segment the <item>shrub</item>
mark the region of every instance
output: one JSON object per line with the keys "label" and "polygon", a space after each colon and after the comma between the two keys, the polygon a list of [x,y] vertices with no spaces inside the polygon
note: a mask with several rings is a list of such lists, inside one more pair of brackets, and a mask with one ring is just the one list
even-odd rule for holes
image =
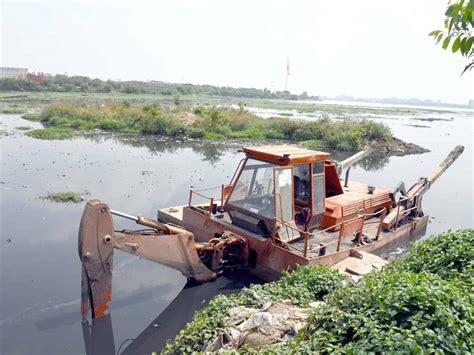
{"label": "shrub", "polygon": [[365,120],[359,123],[360,127],[361,137],[364,139],[371,141],[384,141],[389,140],[392,136],[392,134],[389,127],[377,122]]}
{"label": "shrub", "polygon": [[40,115],[30,113],[28,119],[36,119],[55,127],[59,127],[90,130],[98,128],[107,131],[134,132],[175,137],[186,136],[193,138],[218,139],[229,137],[242,139],[247,138],[251,139],[264,138],[319,142],[317,147],[352,151],[360,149],[367,143],[374,139],[386,139],[392,135],[386,126],[377,123],[361,121],[335,122],[326,117],[313,121],[297,120],[284,117],[280,117],[265,119],[257,117],[244,110],[228,109],[214,106],[212,107],[198,106],[194,108],[194,115],[191,122],[184,122],[180,112],[154,104],[142,106],[135,106],[124,100],[121,104],[89,105],[82,104],[60,103],[52,104],[43,109]]}
{"label": "shrub", "polygon": [[426,272],[435,274],[446,280],[455,279],[459,282],[468,283],[472,287],[474,276],[474,229],[464,229],[456,231],[439,234],[438,236],[432,236],[420,243],[413,244],[413,249],[408,254],[386,266],[386,270],[391,270],[398,272],[412,272],[419,273]]}
{"label": "shrub", "polygon": [[313,352],[330,353],[336,351],[347,353],[413,352],[422,349],[432,352],[436,351],[453,352],[469,351],[473,346],[471,335],[474,330],[472,322],[474,314],[474,307],[468,296],[462,293],[452,281],[445,281],[435,275],[427,274],[403,273],[387,271],[381,273],[376,273],[364,278],[364,282],[352,288],[335,290],[327,300],[328,308],[316,310],[310,320],[305,333],[301,335],[301,346]]}
{"label": "shrub", "polygon": [[191,138],[202,138],[205,136],[205,132],[203,129],[199,128],[188,128],[187,135]]}

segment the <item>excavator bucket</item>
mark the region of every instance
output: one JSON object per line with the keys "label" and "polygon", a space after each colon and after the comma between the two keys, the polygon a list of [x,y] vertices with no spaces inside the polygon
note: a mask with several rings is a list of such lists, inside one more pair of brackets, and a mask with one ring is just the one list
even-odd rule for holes
{"label": "excavator bucket", "polygon": [[81,221],[79,232],[79,254],[82,266],[81,313],[86,319],[90,308],[93,318],[99,318],[107,314],[112,295],[112,276],[113,254],[114,248],[164,265],[180,271],[185,276],[200,282],[205,282],[216,278],[216,273],[206,267],[199,257],[193,233],[177,227],[165,225],[152,220],[137,217],[138,222],[152,228],[146,231],[114,231],[112,213],[117,214],[117,212],[111,211],[107,205],[97,200],[91,200],[86,204]]}
{"label": "excavator bucket", "polygon": [[113,246],[112,242],[113,228],[113,221],[107,205],[97,200],[92,200],[87,203],[82,216],[78,237],[79,245],[79,255],[82,265],[81,298],[81,315],[86,318],[90,308],[92,313],[92,318],[99,318],[103,316],[107,313],[111,299],[112,291]]}

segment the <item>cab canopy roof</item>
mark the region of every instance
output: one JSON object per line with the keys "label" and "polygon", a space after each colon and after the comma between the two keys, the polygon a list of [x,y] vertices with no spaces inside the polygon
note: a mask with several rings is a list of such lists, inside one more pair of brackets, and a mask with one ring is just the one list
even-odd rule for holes
{"label": "cab canopy roof", "polygon": [[249,157],[282,165],[288,165],[313,162],[326,160],[330,158],[330,154],[325,152],[316,151],[295,146],[285,145],[269,145],[271,146],[249,147],[244,147],[243,150],[245,154]]}

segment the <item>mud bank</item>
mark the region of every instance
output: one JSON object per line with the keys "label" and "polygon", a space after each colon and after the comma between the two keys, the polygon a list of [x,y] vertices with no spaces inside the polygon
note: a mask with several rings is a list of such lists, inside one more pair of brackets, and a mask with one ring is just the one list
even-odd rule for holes
{"label": "mud bank", "polygon": [[430,150],[413,143],[406,142],[400,139],[393,137],[391,141],[382,141],[372,142],[368,144],[368,148],[371,148],[375,154],[382,154],[392,156],[402,156],[414,154],[421,154],[430,152]]}

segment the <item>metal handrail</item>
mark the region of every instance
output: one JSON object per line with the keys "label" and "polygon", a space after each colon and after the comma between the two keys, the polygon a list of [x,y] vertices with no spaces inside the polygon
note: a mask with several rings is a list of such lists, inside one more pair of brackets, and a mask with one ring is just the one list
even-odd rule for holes
{"label": "metal handrail", "polygon": [[[223,185],[202,189],[190,189],[189,199],[188,204],[188,206],[192,207],[192,203],[193,195],[196,195],[210,201],[214,201],[216,199],[212,196],[207,196],[200,193],[201,192],[209,191],[219,189],[221,190],[221,208],[223,205],[224,201],[224,190],[227,185],[221,184]],[[211,203],[211,207],[212,209],[212,205]]]}
{"label": "metal handrail", "polygon": [[412,211],[417,210],[419,209],[418,202],[417,204],[415,200],[415,206],[408,209],[406,209],[400,212],[401,204],[402,202],[414,200],[420,196],[418,195],[414,195],[412,196],[401,196],[399,199],[397,206],[397,212],[396,221],[393,227],[394,227],[395,230],[397,228],[401,218],[402,218],[406,215],[407,215]]}
{"label": "metal handrail", "polygon": [[[378,239],[381,228],[380,228],[385,215],[385,209],[381,209],[378,211],[373,213],[361,215],[348,220],[337,223],[323,230],[320,230],[316,232],[309,232],[302,230],[297,227],[293,226],[282,220],[276,217],[274,218],[275,226],[275,230],[278,223],[279,223],[288,228],[292,229],[298,232],[305,238],[304,245],[304,249],[297,248],[296,246],[280,239],[279,238],[279,242],[292,248],[303,253],[304,257],[307,257],[308,241],[309,237],[313,236],[314,237],[327,233],[328,230],[333,229],[340,226],[342,228],[343,225],[349,225],[358,221],[362,220],[362,224],[361,229],[356,234],[363,233],[365,224],[365,219],[373,217],[380,215],[381,217],[378,222],[369,222],[369,224],[378,224],[378,226],[365,229],[368,230],[377,228],[376,240]],[[337,250],[338,252],[340,243],[343,238],[343,231],[344,230],[340,230],[339,237],[335,240],[315,248],[317,250],[321,249],[334,244],[339,243]],[[272,234],[273,238],[276,233],[275,233]]]}

